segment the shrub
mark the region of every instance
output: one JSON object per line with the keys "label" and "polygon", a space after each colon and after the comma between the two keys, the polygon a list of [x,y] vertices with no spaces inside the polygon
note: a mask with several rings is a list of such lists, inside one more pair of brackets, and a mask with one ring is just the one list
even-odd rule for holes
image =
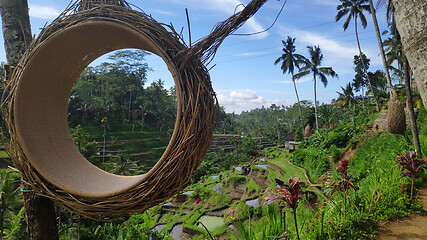
{"label": "shrub", "polygon": [[301,167],[306,169],[310,179],[312,182],[316,182],[319,177],[327,172],[328,163],[328,159],[325,150],[319,149],[315,147],[309,147],[307,148],[300,148],[293,152],[292,159],[293,163]]}

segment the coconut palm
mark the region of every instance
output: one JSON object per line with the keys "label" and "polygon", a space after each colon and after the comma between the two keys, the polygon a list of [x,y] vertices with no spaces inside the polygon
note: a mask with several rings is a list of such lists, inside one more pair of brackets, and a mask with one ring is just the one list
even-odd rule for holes
{"label": "coconut palm", "polygon": [[[354,19],[355,27],[355,34],[359,52],[360,57],[362,60],[362,65],[364,66],[364,70],[372,92],[373,92],[372,85],[369,78],[365,64],[363,61],[359,38],[358,36],[357,21],[359,18],[363,26],[365,29],[367,25],[367,21],[363,13],[365,11],[370,12],[370,7],[367,0],[340,0],[341,4],[337,6],[338,12],[336,16],[336,21],[340,20],[347,15],[343,27],[345,32],[348,27],[351,20]],[[379,111],[379,107],[378,100],[375,94],[374,97],[376,104],[377,111]]]}
{"label": "coconut palm", "polygon": [[421,50],[427,48],[427,41],[425,41],[426,32],[425,31],[427,24],[427,11],[425,11],[426,1],[424,0],[392,0],[393,8],[393,17],[400,35],[401,35],[402,45],[405,51],[405,55],[408,60],[414,78],[425,108],[427,109],[427,82],[424,80],[427,79],[427,51]]}
{"label": "coconut palm", "polygon": [[294,75],[294,79],[299,79],[304,76],[311,74],[313,74],[314,85],[315,111],[316,129],[318,129],[318,124],[317,103],[316,81],[318,76],[326,88],[328,81],[326,77],[328,75],[332,77],[339,77],[331,67],[321,67],[323,59],[323,55],[319,46],[307,46],[309,53],[309,58],[304,61],[305,66],[300,69],[300,72]]}
{"label": "coconut palm", "polygon": [[349,82],[346,86],[346,88],[341,87],[342,91],[343,92],[337,92],[339,95],[338,99],[335,104],[336,104],[337,107],[347,108],[351,108],[354,106],[355,102],[353,90],[353,86]]}
{"label": "coconut palm", "polygon": [[390,92],[390,94],[395,94],[395,92],[392,88],[390,75],[388,70],[388,66],[383,46],[383,43],[381,39],[380,28],[379,30],[378,22],[376,16],[376,11],[373,5],[373,4],[372,0],[367,0],[369,1],[370,11],[371,15],[372,15],[375,28],[378,42],[381,55],[384,67],[386,77]]}
{"label": "coconut palm", "polygon": [[[385,47],[385,53],[386,55],[388,68],[394,72],[394,76],[398,78],[399,80],[399,84],[402,84],[404,76],[403,75],[403,64],[404,66],[403,59],[402,46],[401,44],[400,37],[397,31],[393,31],[393,28],[391,32],[392,36],[387,39],[382,43]],[[392,66],[392,65],[395,61],[397,63],[397,67]]]}
{"label": "coconut palm", "polygon": [[304,127],[303,120],[299,98],[296,85],[296,80],[294,77],[294,73],[295,67],[300,68],[299,65],[301,63],[305,60],[305,57],[299,54],[295,54],[295,38],[291,38],[289,35],[286,41],[286,42],[282,40],[283,45],[282,49],[283,53],[280,57],[275,60],[274,64],[276,65],[280,62],[282,62],[281,69],[283,70],[283,74],[288,73],[292,74],[292,79],[297,99],[298,105],[301,124],[302,130]]}

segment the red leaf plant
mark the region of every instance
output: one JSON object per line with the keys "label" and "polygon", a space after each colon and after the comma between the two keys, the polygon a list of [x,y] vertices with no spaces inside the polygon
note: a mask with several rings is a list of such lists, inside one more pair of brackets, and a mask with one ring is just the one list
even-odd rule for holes
{"label": "red leaf plant", "polygon": [[416,152],[412,151],[408,151],[404,154],[400,155],[396,157],[396,162],[402,166],[406,171],[403,170],[402,173],[404,176],[408,176],[411,180],[411,192],[410,199],[412,199],[414,186],[415,178],[423,172],[423,165],[427,163],[427,156],[425,159],[419,158],[417,158],[417,156]]}
{"label": "red leaf plant", "polygon": [[301,183],[297,181],[301,178],[298,177],[294,177],[296,178],[290,178],[288,182],[289,183],[284,182],[281,180],[276,178],[275,180],[277,184],[282,188],[276,191],[276,192],[283,195],[275,196],[274,196],[263,198],[266,200],[266,204],[270,204],[275,202],[278,201],[284,201],[292,208],[294,216],[295,226],[298,240],[299,238],[300,240],[299,236],[296,215],[296,210],[298,206],[299,200],[303,197],[304,193],[301,188],[300,184]]}
{"label": "red leaf plant", "polygon": [[347,172],[348,168],[349,158],[347,158],[341,161],[340,162],[340,166],[335,168],[337,171],[341,173],[341,177],[338,178],[338,182],[333,181],[331,185],[332,191],[330,198],[332,198],[332,196],[336,190],[340,190],[344,191],[344,218],[346,218],[346,204],[347,194],[349,189],[352,188],[357,191],[358,189],[359,191],[359,187],[355,185],[356,179],[352,181],[354,177],[354,175]]}

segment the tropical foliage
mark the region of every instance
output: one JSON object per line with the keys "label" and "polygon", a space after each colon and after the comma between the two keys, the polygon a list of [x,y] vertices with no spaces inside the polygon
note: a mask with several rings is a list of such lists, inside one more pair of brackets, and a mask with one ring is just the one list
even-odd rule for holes
{"label": "tropical foliage", "polygon": [[107,117],[110,123],[128,123],[137,124],[143,126],[147,123],[160,129],[169,128],[173,128],[176,112],[176,94],[174,89],[166,90],[161,80],[152,82],[149,86],[145,86],[150,69],[144,61],[147,52],[140,50],[120,50],[108,58],[113,62],[105,62],[95,67],[88,67],[80,76],[76,81],[71,94],[68,107],[68,118],[71,126],[81,125],[98,124],[103,118]]}

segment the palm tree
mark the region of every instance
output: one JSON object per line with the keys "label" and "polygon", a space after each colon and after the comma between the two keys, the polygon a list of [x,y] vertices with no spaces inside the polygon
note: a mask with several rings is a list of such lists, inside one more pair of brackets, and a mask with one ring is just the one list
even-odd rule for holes
{"label": "palm tree", "polygon": [[389,86],[390,95],[394,95],[396,94],[393,88],[392,88],[390,75],[389,72],[387,61],[385,55],[384,49],[383,47],[383,43],[381,39],[380,28],[379,30],[378,22],[376,16],[376,12],[372,2],[372,0],[367,0],[369,1],[370,11],[373,18],[373,20],[375,28],[380,51],[383,63],[385,73],[388,86]]}
{"label": "palm tree", "polygon": [[294,53],[296,49],[294,44],[295,42],[295,38],[291,38],[289,35],[286,42],[282,40],[283,46],[284,46],[282,49],[283,53],[280,57],[275,60],[274,64],[276,65],[280,62],[282,62],[281,69],[283,70],[283,74],[288,73],[292,74],[292,79],[297,99],[298,105],[301,124],[302,129],[304,129],[304,126],[300,103],[295,80],[294,75],[294,70],[296,66],[299,70],[299,64],[303,62],[305,59],[305,57],[299,54]]}
{"label": "palm tree", "polygon": [[112,172],[112,173],[121,175],[125,176],[129,176],[134,175],[138,170],[138,166],[135,161],[131,160],[129,155],[122,152],[120,152],[116,158],[114,162],[114,166]]}
{"label": "palm tree", "polygon": [[[348,15],[343,25],[344,31],[348,28],[351,19],[354,19],[355,25],[355,34],[359,52],[360,58],[362,61],[362,65],[364,66],[364,70],[372,92],[373,92],[372,85],[369,78],[365,64],[362,57],[362,53],[358,36],[357,23],[358,18],[360,18],[363,27],[366,28],[367,24],[367,21],[362,11],[366,11],[370,12],[370,8],[369,4],[365,4],[369,1],[367,0],[340,0],[341,4],[337,6],[338,12],[336,16],[336,21],[338,21],[345,16]],[[376,104],[377,111],[379,111],[379,107],[378,100],[375,94],[374,97]]]}
{"label": "palm tree", "polygon": [[[404,76],[403,75],[403,58],[402,47],[399,34],[394,28],[394,32],[392,26],[392,30],[391,32],[392,36],[385,40],[384,40],[383,44],[385,48],[386,55],[388,68],[394,72],[394,75],[398,77],[400,85],[401,83],[402,85]],[[397,67],[392,66],[393,62],[397,62]]]}
{"label": "palm tree", "polygon": [[346,86],[346,88],[341,87],[343,93],[337,92],[339,95],[338,99],[335,104],[336,104],[337,107],[350,108],[351,108],[354,106],[355,102],[353,90],[353,87],[349,82]]}
{"label": "palm tree", "polygon": [[427,48],[427,41],[423,40],[427,34],[420,29],[424,29],[427,24],[427,12],[425,9],[426,0],[392,0],[393,8],[394,6],[393,17],[397,28],[401,37],[403,49],[405,50],[405,55],[413,72],[413,76],[417,84],[417,88],[423,101],[425,109],[427,109],[427,82],[424,80],[427,79],[427,51],[421,50]]}
{"label": "palm tree", "polygon": [[331,67],[320,67],[323,59],[323,55],[319,46],[307,46],[309,52],[310,58],[304,61],[305,66],[300,69],[300,72],[294,75],[294,79],[298,79],[311,73],[313,74],[314,86],[315,109],[316,130],[318,127],[317,103],[316,80],[318,76],[326,88],[328,82],[326,76],[327,75],[338,78],[338,76],[335,72]]}

